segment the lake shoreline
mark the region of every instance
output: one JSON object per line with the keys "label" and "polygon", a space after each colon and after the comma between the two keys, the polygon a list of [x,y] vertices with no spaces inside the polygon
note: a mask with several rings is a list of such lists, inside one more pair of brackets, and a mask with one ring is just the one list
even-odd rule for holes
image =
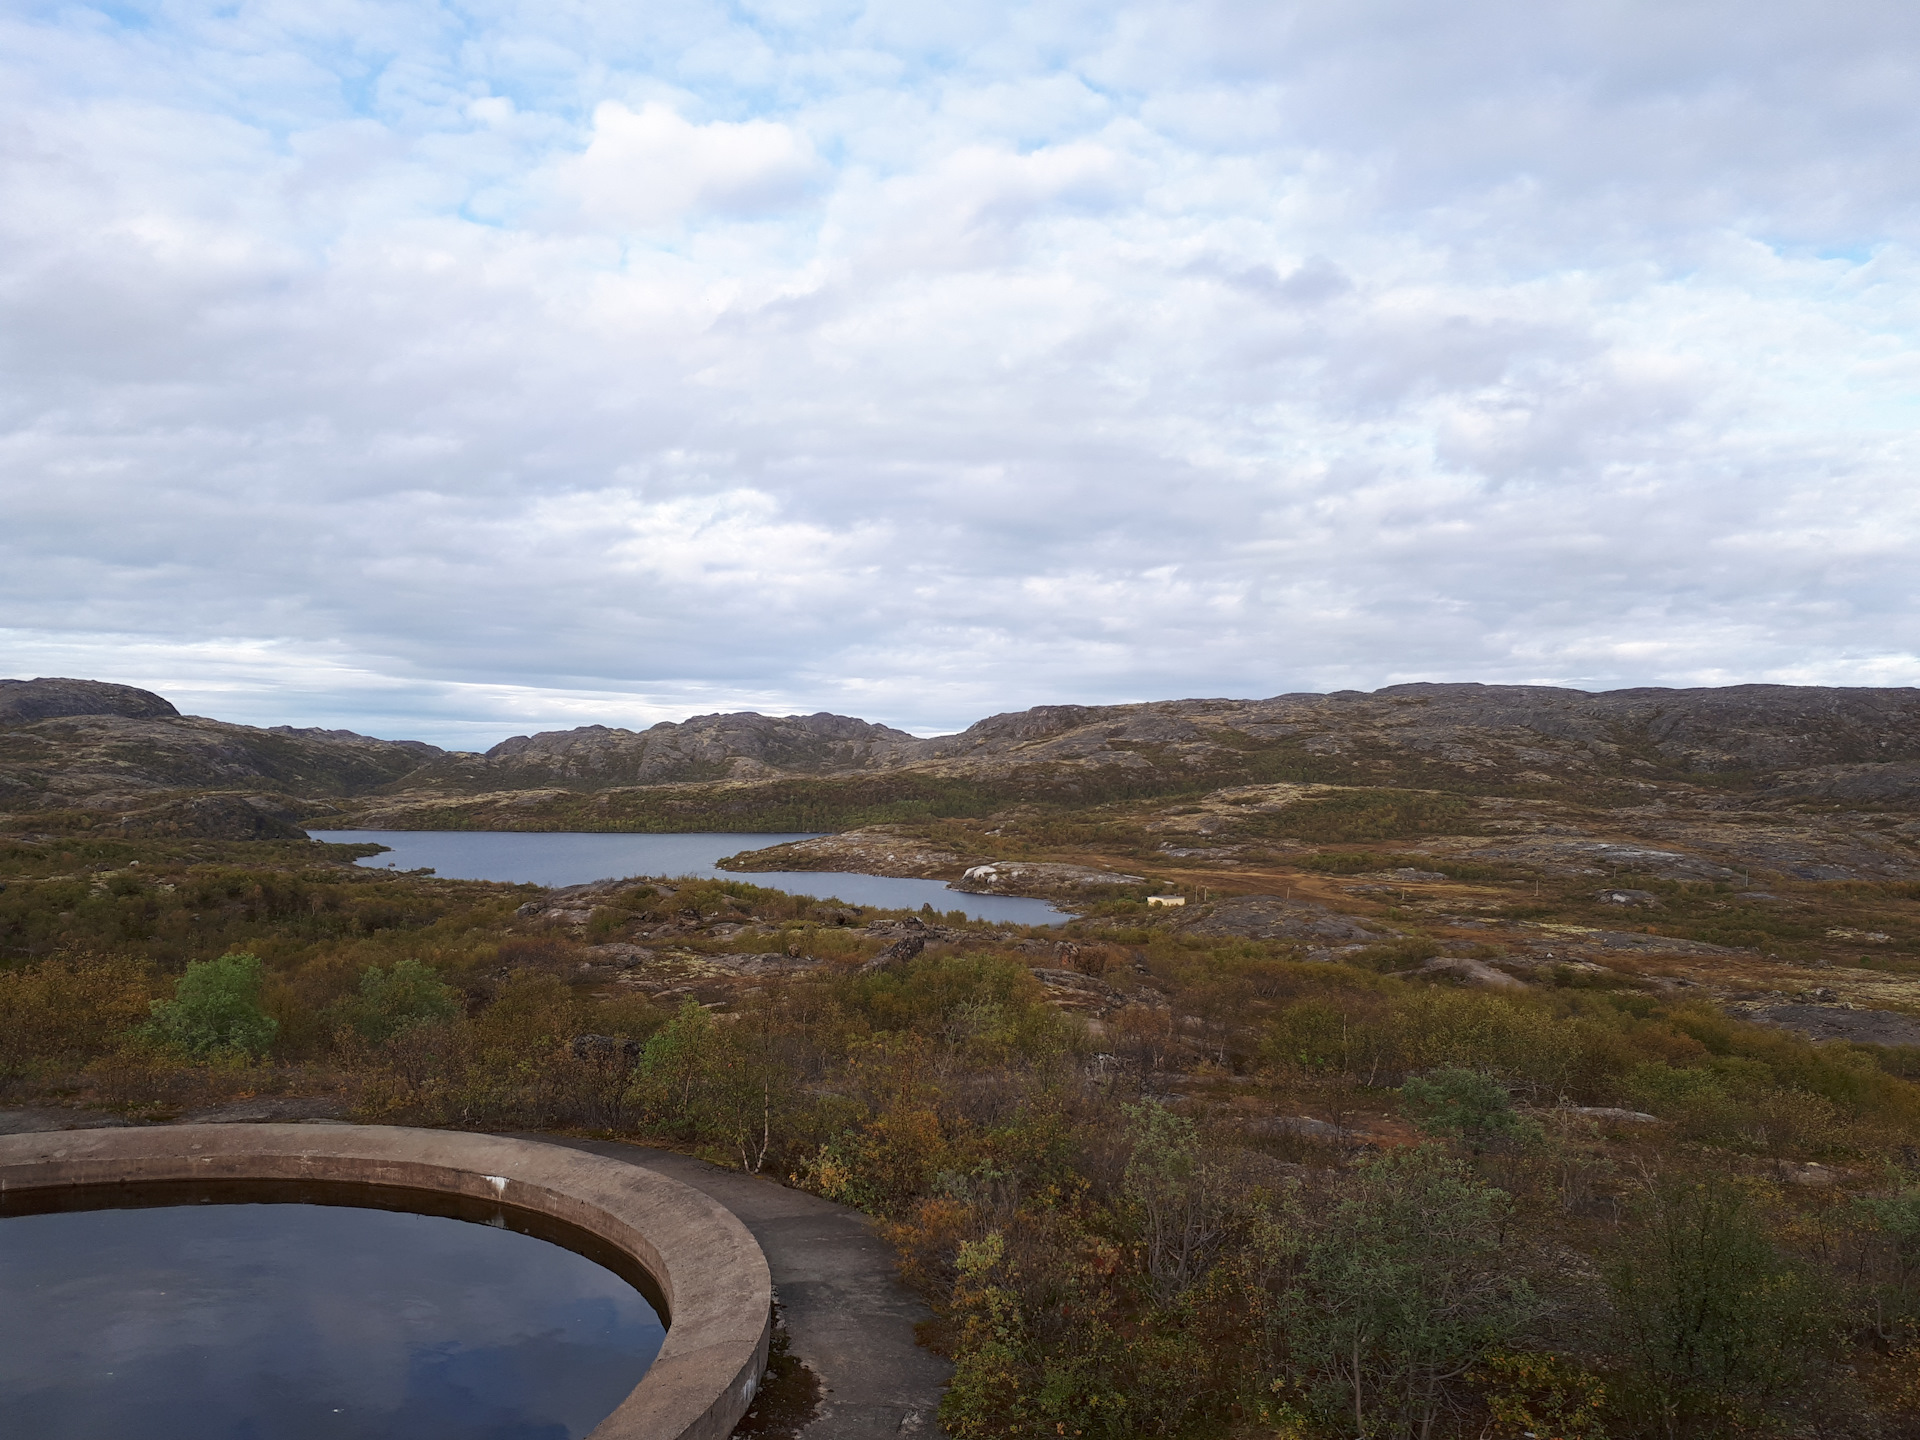
{"label": "lake shoreline", "polygon": [[[313,830],[310,838],[326,844],[380,844],[382,852],[355,860],[361,869],[430,870],[443,878],[540,885],[555,888],[621,878],[675,878],[734,879],[782,891],[862,907],[918,911],[929,906],[940,915],[961,910],[969,919],[1046,926],[1062,924],[1074,917],[1050,896],[959,889],[933,878],[826,869],[747,870],[723,863],[757,851],[822,838],[810,834],[731,832],[406,831]],[[834,875],[832,887],[822,887],[817,877]]]}

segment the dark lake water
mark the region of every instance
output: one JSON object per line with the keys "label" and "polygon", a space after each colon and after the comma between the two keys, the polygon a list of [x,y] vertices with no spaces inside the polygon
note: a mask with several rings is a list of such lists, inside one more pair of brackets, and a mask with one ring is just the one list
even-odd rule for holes
{"label": "dark lake water", "polygon": [[962,909],[970,918],[1033,925],[1059,924],[1070,917],[1045,901],[1031,898],[972,895],[950,889],[941,881],[840,873],[806,872],[733,873],[719,870],[713,862],[727,855],[807,838],[805,834],[688,833],[668,834],[529,832],[309,830],[313,839],[337,843],[378,843],[389,847],[388,852],[356,862],[364,867],[429,868],[446,877],[561,886],[634,875],[736,878],[789,893],[834,898],[854,905],[916,909],[929,902],[940,913]]}
{"label": "dark lake water", "polygon": [[0,1436],[45,1440],[556,1440],[585,1436],[642,1378],[665,1338],[658,1312],[630,1282],[582,1255],[511,1228],[440,1215],[306,1203],[217,1203],[0,1217]]}

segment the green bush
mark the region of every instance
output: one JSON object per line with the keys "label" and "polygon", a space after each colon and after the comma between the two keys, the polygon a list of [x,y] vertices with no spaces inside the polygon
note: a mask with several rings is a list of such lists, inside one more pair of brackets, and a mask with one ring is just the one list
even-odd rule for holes
{"label": "green bush", "polygon": [[1335,1433],[1402,1437],[1429,1436],[1450,1405],[1449,1386],[1492,1350],[1507,1345],[1542,1308],[1500,1247],[1500,1224],[1510,1202],[1437,1147],[1426,1146],[1368,1161],[1350,1197],[1341,1201],[1307,1247],[1294,1316],[1295,1357],[1323,1419]]}
{"label": "green bush", "polygon": [[389,971],[375,964],[362,972],[358,995],[350,1005],[351,1022],[355,1030],[370,1043],[382,1043],[400,1031],[414,1025],[449,1020],[461,1011],[456,992],[441,982],[435,969],[412,957],[397,961]]}
{"label": "green bush", "polygon": [[1643,1195],[1632,1225],[1623,1228],[1622,1249],[1607,1270],[1624,1352],[1634,1361],[1633,1395],[1646,1418],[1667,1436],[1745,1434],[1774,1402],[1803,1386],[1822,1366],[1835,1330],[1827,1298],[1808,1273],[1773,1246],[1748,1188],[1722,1178],[1653,1186]]}
{"label": "green bush", "polygon": [[256,1058],[268,1051],[278,1030],[278,1022],[261,1010],[262,961],[250,952],[229,953],[211,961],[191,962],[177,984],[172,1000],[152,1002],[147,1034],[158,1042],[199,1058],[224,1053],[242,1053]]}
{"label": "green bush", "polygon": [[1516,1114],[1506,1088],[1488,1074],[1459,1068],[1445,1068],[1424,1077],[1410,1077],[1401,1089],[1401,1109],[1420,1129],[1431,1135],[1462,1139],[1476,1152],[1495,1142],[1524,1140],[1530,1130],[1538,1130]]}

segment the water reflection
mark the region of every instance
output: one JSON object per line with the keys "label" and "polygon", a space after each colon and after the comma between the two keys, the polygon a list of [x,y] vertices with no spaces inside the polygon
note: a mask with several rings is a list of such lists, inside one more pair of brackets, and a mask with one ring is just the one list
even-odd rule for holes
{"label": "water reflection", "polygon": [[631,875],[718,877],[738,879],[789,893],[833,897],[852,904],[914,909],[930,903],[941,914],[960,909],[973,919],[1032,925],[1058,924],[1070,917],[1047,902],[1034,898],[973,895],[951,889],[941,881],[830,872],[733,873],[719,870],[713,862],[728,855],[811,837],[807,834],[733,833],[635,834],[630,833],[445,831],[441,832],[310,830],[313,839],[339,843],[377,843],[389,847],[388,852],[356,862],[367,867],[430,868],[445,877],[560,886]]}
{"label": "water reflection", "polygon": [[627,1280],[587,1258],[532,1235],[495,1208],[478,1225],[444,1215],[302,1203],[228,1203],[5,1216],[0,1230],[0,1435],[60,1440],[113,1436],[118,1440],[454,1440],[556,1440],[586,1435],[638,1383],[665,1338],[659,1314]]}

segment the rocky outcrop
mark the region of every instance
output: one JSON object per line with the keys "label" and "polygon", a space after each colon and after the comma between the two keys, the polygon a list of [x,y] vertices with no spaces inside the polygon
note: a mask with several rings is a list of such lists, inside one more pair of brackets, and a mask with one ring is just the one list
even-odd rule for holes
{"label": "rocky outcrop", "polygon": [[1130,997],[1113,985],[1099,978],[1076,971],[1039,966],[1029,971],[1045,989],[1048,1001],[1057,1008],[1100,1018],[1126,1006]]}
{"label": "rocky outcrop", "polygon": [[1887,1046],[1920,1046],[1920,1021],[1905,1013],[1834,1005],[1787,1004],[1751,1011],[1746,1018],[1794,1031],[1817,1041],[1837,1040]]}
{"label": "rocky outcrop", "polygon": [[1662,908],[1659,898],[1651,892],[1637,889],[1612,888],[1597,892],[1593,898],[1599,904],[1634,908],[1653,909]]}
{"label": "rocky outcrop", "polygon": [[556,785],[591,788],[681,784],[721,780],[838,773],[888,766],[911,757],[920,742],[905,732],[850,717],[827,715],[772,717],[747,712],[696,716],[682,722],[663,722],[640,731],[598,725],[508,738],[481,755],[443,755],[410,781],[424,787],[485,791]]}
{"label": "rocky outcrop", "polygon": [[1464,851],[1466,857],[1482,863],[1516,863],[1543,873],[1570,876],[1628,873],[1670,880],[1724,881],[1736,878],[1734,869],[1691,854],[1640,845],[1580,838],[1538,835]]}
{"label": "rocky outcrop", "polygon": [[[198,833],[182,815],[140,816],[163,802],[183,804],[208,797],[182,792],[271,792],[297,800],[350,798],[386,787],[444,752],[422,742],[381,740],[344,731],[264,729],[181,715],[163,698],[130,687],[66,681],[0,681],[0,736],[0,809],[29,812],[56,809],[95,810],[128,818],[143,826],[180,822],[189,828],[141,833]],[[229,819],[245,818],[229,804],[223,807]]]}
{"label": "rocky outcrop", "polygon": [[1019,861],[994,861],[967,869],[950,887],[967,893],[1039,896],[1082,894],[1093,889],[1143,884],[1143,877],[1072,864]]}
{"label": "rocky outcrop", "polygon": [[112,715],[135,720],[177,717],[179,713],[172,704],[157,694],[130,686],[97,681],[62,678],[39,678],[30,680],[0,679],[0,725],[13,725],[71,716]]}
{"label": "rocky outcrop", "polygon": [[1526,983],[1476,958],[1461,956],[1445,956],[1429,960],[1415,970],[1406,973],[1420,977],[1449,979],[1469,987],[1500,990],[1526,989]]}
{"label": "rocky outcrop", "polygon": [[858,973],[863,975],[879,973],[899,967],[920,955],[925,949],[926,937],[914,933],[895,941],[859,966]]}
{"label": "rocky outcrop", "polygon": [[894,826],[873,826],[770,847],[722,858],[720,868],[743,873],[785,871],[858,873],[907,878],[951,878],[959,875],[970,862],[960,855],[916,839]]}
{"label": "rocky outcrop", "polygon": [[1387,938],[1381,929],[1349,915],[1337,913],[1316,902],[1292,900],[1270,895],[1244,895],[1217,901],[1203,911],[1179,923],[1181,931],[1198,937],[1296,941],[1323,944],[1364,943]]}

